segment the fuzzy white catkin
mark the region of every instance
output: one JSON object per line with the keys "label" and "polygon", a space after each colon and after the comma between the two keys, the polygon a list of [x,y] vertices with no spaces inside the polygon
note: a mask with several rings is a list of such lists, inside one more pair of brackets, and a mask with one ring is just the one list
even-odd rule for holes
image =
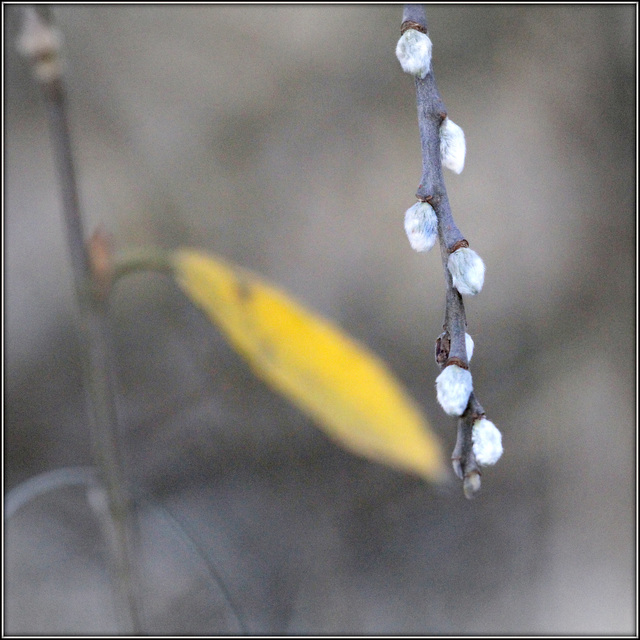
{"label": "fuzzy white catkin", "polygon": [[426,34],[414,29],[409,29],[399,38],[396,48],[396,55],[402,67],[403,71],[410,74],[424,79],[428,73],[431,65],[432,49],[432,43],[430,39]]}
{"label": "fuzzy white catkin", "polygon": [[62,37],[59,31],[44,21],[32,7],[26,7],[25,11],[23,31],[16,44],[18,51],[23,55],[34,60],[33,69],[35,75],[41,82],[49,82],[58,78],[62,72],[62,65],[58,54],[62,43]]}
{"label": "fuzzy white catkin", "polygon": [[470,363],[473,353],[474,349],[474,342],[471,336],[467,333],[465,333],[465,345],[466,349],[467,359]]}
{"label": "fuzzy white catkin", "polygon": [[443,121],[440,127],[440,150],[442,166],[451,170],[457,174],[461,173],[464,167],[466,151],[466,143],[463,129],[448,118],[447,116]]}
{"label": "fuzzy white catkin", "polygon": [[451,416],[459,416],[465,411],[473,388],[472,377],[470,371],[462,368],[457,365],[453,364],[445,367],[436,380],[437,399],[440,404],[446,413]]}
{"label": "fuzzy white catkin", "polygon": [[457,250],[450,255],[448,261],[448,267],[452,276],[453,286],[457,288],[462,295],[475,295],[482,289],[484,281],[485,270],[485,266],[481,258],[476,252],[469,248],[464,247]]}
{"label": "fuzzy white catkin", "polygon": [[472,430],[473,452],[478,463],[483,466],[494,465],[500,458],[503,452],[502,439],[501,433],[493,423],[485,418],[475,421]]}
{"label": "fuzzy white catkin", "polygon": [[405,213],[404,227],[411,246],[416,252],[425,252],[430,250],[434,245],[437,239],[437,218],[433,208],[429,203],[419,201],[411,207]]}

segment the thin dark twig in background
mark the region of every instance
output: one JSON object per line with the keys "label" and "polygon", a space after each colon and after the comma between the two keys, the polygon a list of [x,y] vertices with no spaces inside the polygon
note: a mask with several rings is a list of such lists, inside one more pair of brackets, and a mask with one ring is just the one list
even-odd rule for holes
{"label": "thin dark twig in background", "polygon": [[67,235],[67,241],[80,317],[80,336],[92,448],[105,498],[94,502],[103,512],[102,525],[109,544],[111,566],[123,631],[141,632],[138,580],[134,548],[136,533],[134,510],[122,465],[122,458],[118,441],[118,428],[113,381],[112,353],[107,311],[107,298],[105,288],[108,284],[108,266],[105,262],[105,240],[100,234],[95,235],[89,245],[85,241],[65,105],[65,95],[60,56],[61,36],[52,24],[49,6],[23,6],[22,28],[17,47],[31,62],[33,72],[40,85],[47,111],[56,168],[61,189],[63,212]]}

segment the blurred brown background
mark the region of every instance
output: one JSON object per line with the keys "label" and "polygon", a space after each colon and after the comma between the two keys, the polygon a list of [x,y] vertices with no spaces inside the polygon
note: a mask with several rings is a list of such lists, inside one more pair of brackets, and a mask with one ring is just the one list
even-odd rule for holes
{"label": "blurred brown background", "polygon": [[[442,489],[343,452],[286,401],[269,391],[165,279],[141,274],[118,286],[113,313],[126,448],[135,484],[146,499],[141,508],[147,625],[151,633],[236,633],[238,623],[203,561],[175,531],[162,508],[180,520],[216,570],[248,632],[435,634],[633,633],[635,626],[635,153],[636,5],[530,6],[427,6],[437,82],[450,116],[467,134],[465,172],[445,175],[455,219],[488,268],[483,293],[467,302],[468,329],[477,344],[472,368],[477,396],[503,434],[505,456],[483,475],[483,492],[473,503],[464,499],[459,482]],[[455,444],[455,421],[443,414],[435,399],[433,345],[442,325],[444,288],[439,255],[412,253],[403,230],[403,211],[413,203],[421,166],[413,83],[394,58],[403,6],[61,6],[53,9],[65,39],[70,114],[87,231],[103,224],[119,245],[191,245],[221,254],[263,274],[367,344],[385,359],[426,412],[449,452]],[[44,109],[24,63],[14,51],[18,7],[5,5],[5,489],[45,470],[91,462],[77,356],[75,305]],[[99,535],[81,488],[53,492],[25,506],[5,528],[7,633],[111,633],[115,626]]]}

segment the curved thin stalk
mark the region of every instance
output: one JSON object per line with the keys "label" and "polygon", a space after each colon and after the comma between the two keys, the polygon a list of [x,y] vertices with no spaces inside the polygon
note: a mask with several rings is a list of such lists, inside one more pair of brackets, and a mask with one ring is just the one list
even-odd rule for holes
{"label": "curved thin stalk", "polygon": [[[5,494],[4,506],[5,522],[9,521],[19,511],[33,500],[48,493],[65,487],[82,486],[89,490],[101,487],[95,467],[65,467],[39,474],[21,483]],[[193,554],[201,560],[213,584],[217,586],[225,603],[235,620],[241,634],[247,634],[248,630],[224,582],[215,565],[208,555],[197,542],[193,535],[189,533],[184,523],[168,509],[155,501],[148,498],[142,498],[141,502],[161,514]],[[96,497],[88,491],[87,497],[92,507],[95,507]]]}
{"label": "curved thin stalk", "polygon": [[6,493],[4,500],[4,508],[5,522],[10,520],[13,516],[27,504],[34,499],[49,492],[60,488],[81,485],[87,486],[98,484],[98,478],[94,467],[70,467],[57,469],[39,474],[21,483]]}

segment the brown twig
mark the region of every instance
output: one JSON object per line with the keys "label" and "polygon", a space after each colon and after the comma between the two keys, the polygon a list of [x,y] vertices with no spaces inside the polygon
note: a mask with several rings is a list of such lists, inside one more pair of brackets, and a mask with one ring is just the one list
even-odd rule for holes
{"label": "brown twig", "polygon": [[[461,248],[467,250],[468,244],[454,221],[444,181],[440,146],[441,126],[448,114],[437,87],[433,70],[430,66],[423,78],[416,74],[415,81],[419,129],[422,153],[422,174],[416,195],[418,200],[429,203],[434,209],[438,222],[438,234],[446,287],[444,331],[436,342],[436,361],[443,370],[448,366],[456,365],[462,369],[470,369],[466,348],[466,315],[462,296],[454,285],[449,266],[450,255]],[[472,390],[466,408],[458,420],[458,432],[456,445],[452,455],[452,462],[456,475],[464,481],[464,493],[469,498],[473,497],[480,488],[480,470],[474,454],[472,432],[474,423],[484,417],[484,411]],[[427,21],[423,5],[404,5],[401,33],[411,28],[427,35]]]}

